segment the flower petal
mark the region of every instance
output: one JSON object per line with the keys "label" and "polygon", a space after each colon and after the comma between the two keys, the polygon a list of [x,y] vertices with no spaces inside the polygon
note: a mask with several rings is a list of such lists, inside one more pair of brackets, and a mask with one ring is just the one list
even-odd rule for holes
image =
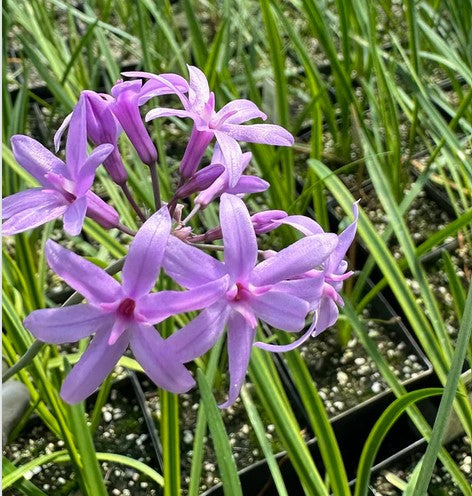
{"label": "flower petal", "polygon": [[237,183],[241,176],[243,171],[243,155],[240,147],[236,140],[235,140],[227,134],[223,132],[215,130],[215,136],[221,149],[224,159],[224,164],[228,172],[228,182],[230,187],[234,187]]}
{"label": "flower petal", "polygon": [[228,342],[227,340],[230,381],[229,392],[229,396],[227,401],[219,406],[221,408],[226,408],[233,404],[237,398],[245,378],[249,362],[256,329],[251,329],[244,318],[239,313],[233,312],[229,315],[228,326]]}
{"label": "flower petal", "polygon": [[111,325],[112,321],[112,317],[103,312],[102,310],[89,304],[80,304],[62,308],[42,309],[34,311],[23,321],[25,327],[39,340],[47,343],[58,344],[75,342],[95,332],[100,328],[107,324]]}
{"label": "flower petal", "polygon": [[342,261],[353,241],[356,233],[357,228],[358,216],[358,202],[353,203],[353,212],[354,220],[347,228],[342,231],[338,237],[338,244],[336,248],[330,258],[327,265],[326,272],[330,273],[335,272],[338,266]]}
{"label": "flower petal", "polygon": [[137,298],[148,293],[153,287],[159,274],[171,229],[171,220],[167,206],[163,206],[160,210],[151,216],[141,227],[137,233],[130,247],[122,272],[123,288],[127,295],[132,298]]}
{"label": "flower petal", "polygon": [[66,160],[67,166],[71,172],[72,179],[79,179],[81,168],[85,162],[87,157],[87,136],[86,113],[85,100],[84,96],[81,96],[78,101],[73,111],[72,116],[69,122],[69,126],[66,143]]}
{"label": "flower petal", "polygon": [[319,308],[318,313],[318,317],[315,329],[313,336],[316,336],[320,334],[329,327],[335,324],[338,318],[339,314],[339,310],[335,302],[330,298],[322,298]]}
{"label": "flower petal", "polygon": [[316,318],[304,334],[297,339],[290,343],[286,345],[276,345],[259,341],[254,343],[254,346],[265,350],[271,352],[277,353],[290,351],[295,349],[299,347],[311,337],[315,327],[316,323]]}
{"label": "flower petal", "polygon": [[174,236],[170,236],[168,240],[167,246],[163,262],[163,267],[167,274],[175,280],[180,285],[187,288],[194,288],[223,277],[226,274],[225,265],[196,247],[188,245]]}
{"label": "flower petal", "polygon": [[242,175],[235,186],[226,190],[227,193],[232,194],[239,194],[256,193],[265,191],[271,186],[268,182],[256,176]]}
{"label": "flower petal", "polygon": [[258,108],[256,104],[249,100],[243,99],[236,99],[223,106],[217,113],[214,120],[221,123],[237,124],[237,125],[252,119],[259,118],[266,120],[268,116]]}
{"label": "flower petal", "polygon": [[293,227],[305,235],[305,236],[309,236],[315,234],[320,234],[324,233],[322,227],[316,222],[312,219],[308,217],[300,215],[290,215],[281,220],[280,223],[289,225]]}
{"label": "flower petal", "polygon": [[81,232],[87,209],[87,198],[84,196],[77,199],[68,206],[64,214],[63,221],[64,225],[64,229],[69,235],[73,236],[77,236]]}
{"label": "flower petal", "polygon": [[163,291],[156,293],[146,295],[139,300],[136,309],[139,314],[146,318],[147,323],[154,325],[173,315],[196,310],[212,305],[218,299],[223,297],[228,286],[228,278],[225,277],[187,291]]}
{"label": "flower petal", "polygon": [[94,220],[106,229],[117,227],[119,220],[119,216],[115,209],[91,191],[88,191],[85,196],[87,197],[87,216]]}
{"label": "flower petal", "polygon": [[55,190],[40,188],[34,188],[16,193],[2,199],[2,218],[7,218],[33,208],[52,207],[63,205],[65,200],[62,194]]}
{"label": "flower petal", "polygon": [[290,294],[272,290],[262,295],[258,296],[251,300],[251,305],[258,318],[263,320],[273,327],[287,331],[300,331],[305,325],[305,318],[309,310],[309,304],[305,301]]}
{"label": "flower petal", "polygon": [[292,146],[294,143],[294,138],[287,130],[282,127],[277,125],[267,124],[237,125],[235,124],[224,124],[220,130],[238,141],[244,141],[252,143],[257,143],[281,146]]}
{"label": "flower petal", "polygon": [[185,110],[181,110],[168,108],[156,108],[151,110],[147,113],[145,117],[145,121],[148,122],[151,120],[162,117],[166,117],[173,116],[184,118],[192,118],[193,114]]}
{"label": "flower petal", "polygon": [[210,92],[209,88],[208,81],[205,75],[201,70],[194,66],[187,65],[189,73],[189,100],[191,104],[197,112],[202,111],[205,105],[208,101],[210,96]]}
{"label": "flower petal", "polygon": [[254,285],[258,286],[270,284],[274,284],[280,281],[298,276],[319,265],[333,252],[337,244],[337,235],[329,233],[327,234],[318,234],[301,239],[279,252],[275,255],[259,263],[254,269],[251,275],[251,281]]}
{"label": "flower petal", "polygon": [[84,195],[92,186],[95,176],[95,172],[98,166],[103,163],[114,149],[113,144],[103,144],[95,148],[91,154],[87,158],[80,170],[80,174],[76,181],[76,186],[75,193],[78,197]]}
{"label": "flower petal", "polygon": [[187,362],[191,361],[207,352],[217,341],[224,329],[227,319],[229,311],[229,305],[223,300],[212,305],[204,310],[184,327],[169,337],[166,341],[168,347],[178,360],[182,362]]}
{"label": "flower petal", "polygon": [[49,205],[51,204],[40,207],[31,208],[16,214],[3,223],[2,228],[2,235],[12,235],[37,227],[62,216],[67,208],[67,204],[57,205],[58,204]]}
{"label": "flower petal", "polygon": [[311,307],[315,306],[317,307],[321,298],[323,289],[324,279],[324,271],[311,271],[310,274],[313,273],[314,277],[282,281],[273,286],[274,289],[278,291],[285,292],[302,299],[308,302]]}
{"label": "flower petal", "polygon": [[124,332],[114,345],[108,345],[108,341],[110,334],[110,330],[105,328],[98,329],[95,336],[79,361],[68,375],[65,380],[61,389],[61,398],[68,403],[73,404],[82,401],[93,393],[113,370],[116,364],[125,351],[129,342],[128,332]]}
{"label": "flower petal", "polygon": [[54,144],[56,153],[58,152],[60,148],[60,144],[62,137],[63,134],[69,125],[70,121],[72,117],[72,113],[68,114],[59,128],[56,132],[54,136]]}
{"label": "flower petal", "polygon": [[64,163],[37,141],[27,136],[21,135],[14,135],[11,139],[12,150],[16,160],[22,167],[45,187],[51,187],[52,185],[45,177],[46,174],[53,173],[60,175],[64,175],[66,168]]}
{"label": "flower petal", "polygon": [[190,373],[183,364],[177,361],[174,355],[167,345],[167,343],[152,326],[137,325],[132,328],[130,336],[130,345],[136,359],[141,365],[146,373],[156,385],[174,393],[182,393],[187,391],[194,386],[195,382]]}
{"label": "flower petal", "polygon": [[85,259],[68,250],[51,240],[47,240],[45,251],[48,263],[52,270],[61,277],[64,281],[81,294],[91,303],[97,305],[106,302],[112,302],[116,300],[121,290],[120,284],[111,276],[102,269]]}
{"label": "flower petal", "polygon": [[257,259],[257,240],[249,213],[243,201],[234,195],[224,194],[221,196],[220,211],[220,221],[223,234],[224,246],[225,265],[228,272],[234,280],[245,280],[255,266]]}

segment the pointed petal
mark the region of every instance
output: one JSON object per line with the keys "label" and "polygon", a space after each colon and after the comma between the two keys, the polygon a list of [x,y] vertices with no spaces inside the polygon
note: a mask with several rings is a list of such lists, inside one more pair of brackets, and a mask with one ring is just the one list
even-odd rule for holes
{"label": "pointed petal", "polygon": [[313,335],[316,336],[320,334],[329,327],[335,324],[338,318],[339,314],[339,310],[335,302],[330,298],[322,298],[319,308],[318,313],[318,317],[316,326]]}
{"label": "pointed petal", "polygon": [[46,174],[53,173],[60,175],[64,175],[65,164],[37,141],[27,136],[21,135],[16,135],[11,138],[12,150],[16,160],[22,167],[45,187],[52,187],[50,183],[45,177]]}
{"label": "pointed petal", "polygon": [[100,328],[107,324],[111,325],[112,318],[100,309],[89,304],[79,304],[67,307],[48,309],[44,309],[33,311],[23,322],[25,327],[39,340],[47,343],[58,344],[75,342],[95,332]]}
{"label": "pointed petal", "polygon": [[281,146],[292,146],[294,143],[294,138],[289,132],[282,127],[277,125],[267,124],[238,125],[234,124],[225,124],[221,127],[221,131],[226,133],[237,141],[244,141],[252,143],[257,143]]}
{"label": "pointed petal", "polygon": [[169,337],[166,341],[168,347],[178,360],[182,362],[189,362],[204,354],[215,344],[222,333],[228,317],[229,307],[225,301],[222,300],[215,303],[201,312],[196,318],[191,321],[184,327]]}
{"label": "pointed petal", "polygon": [[66,144],[66,159],[67,167],[70,169],[72,178],[77,179],[80,177],[80,170],[87,158],[87,135],[85,97],[81,95],[75,107],[70,120]]}
{"label": "pointed petal", "polygon": [[237,183],[241,176],[243,171],[243,155],[240,146],[234,139],[224,132],[219,131],[215,131],[215,136],[221,149],[221,151],[224,157],[224,164],[228,172],[228,181],[230,187],[234,187]]}
{"label": "pointed petal", "polygon": [[273,288],[277,291],[285,292],[302,299],[306,301],[310,304],[310,307],[317,307],[322,295],[324,280],[324,275],[323,271],[314,271],[314,277],[307,277],[307,278],[282,281],[276,284]]}
{"label": "pointed petal", "polygon": [[123,288],[126,294],[132,298],[137,298],[146,294],[153,288],[160,270],[171,228],[171,220],[167,206],[163,206],[160,210],[151,216],[141,227],[137,233],[130,247],[122,272]]}
{"label": "pointed petal", "polygon": [[51,190],[42,188],[34,188],[16,193],[2,199],[2,218],[7,218],[33,208],[39,208],[48,206],[52,208],[56,206],[64,204],[65,200],[62,194],[55,190]]}
{"label": "pointed petal", "polygon": [[229,188],[225,191],[230,194],[241,194],[256,193],[265,191],[271,186],[268,182],[256,176],[242,175],[235,186],[233,188]]}
{"label": "pointed petal", "polygon": [[199,69],[197,67],[188,65],[189,76],[189,100],[191,104],[197,112],[203,110],[203,108],[208,101],[210,96],[210,92],[207,79],[204,73]]}
{"label": "pointed petal", "polygon": [[357,228],[358,216],[358,202],[353,203],[353,211],[354,221],[342,232],[340,234],[338,238],[338,244],[335,250],[331,256],[327,268],[327,272],[335,272],[337,268],[342,261],[346,254],[354,239],[356,232]]}
{"label": "pointed petal", "polygon": [[224,244],[224,253],[226,269],[234,280],[245,280],[255,266],[257,259],[257,242],[256,237],[249,213],[243,201],[234,195],[223,194],[221,198],[220,209],[220,221],[223,234]]}
{"label": "pointed petal", "polygon": [[72,113],[68,114],[59,128],[56,132],[54,136],[54,144],[56,153],[58,152],[60,148],[60,144],[62,137],[63,134],[69,125],[70,121],[72,117]]}
{"label": "pointed petal", "polygon": [[76,182],[75,194],[78,196],[84,195],[92,186],[95,176],[95,172],[98,166],[104,162],[104,161],[114,149],[113,144],[103,144],[95,148],[91,154],[87,158],[80,170],[80,174]]}
{"label": "pointed petal", "polygon": [[168,240],[167,246],[163,262],[163,267],[167,274],[175,280],[180,285],[187,288],[194,288],[221,278],[227,273],[223,264],[200,249],[189,245],[180,240],[174,236],[170,236]]}
{"label": "pointed petal", "polygon": [[87,208],[87,199],[85,196],[77,199],[68,206],[64,214],[63,221],[64,225],[64,229],[69,235],[73,236],[77,236],[81,232],[83,225]]}
{"label": "pointed petal", "polygon": [[305,325],[305,318],[309,309],[309,304],[305,301],[290,294],[272,290],[251,300],[251,305],[258,318],[263,320],[273,327],[287,331],[300,331]]}
{"label": "pointed petal", "polygon": [[130,338],[130,345],[136,359],[141,365],[146,373],[156,385],[174,393],[182,393],[187,391],[194,386],[195,382],[190,373],[183,364],[178,361],[167,345],[167,343],[152,326],[137,325],[133,327]]}
{"label": "pointed petal", "polygon": [[228,321],[228,338],[227,342],[230,380],[229,393],[228,401],[218,406],[221,408],[226,408],[233,404],[237,398],[245,378],[249,362],[256,329],[251,329],[243,317],[238,313],[232,312]]}
{"label": "pointed petal", "polygon": [[61,277],[64,281],[81,294],[92,304],[99,305],[104,302],[112,302],[116,300],[121,290],[120,284],[111,276],[107,274],[104,270],[51,240],[48,240],[46,244],[46,255],[48,263],[52,270]]}
{"label": "pointed petal", "polygon": [[217,113],[214,120],[221,123],[236,124],[240,124],[252,119],[259,118],[266,120],[268,116],[260,110],[254,102],[244,99],[236,99],[223,106]]}
{"label": "pointed petal", "polygon": [[93,393],[113,370],[116,364],[125,351],[129,342],[128,332],[124,333],[113,346],[108,344],[110,329],[103,328],[99,329],[87,349],[83,354],[79,361],[65,379],[60,393],[63,400],[68,403],[72,404],[82,401]]}
{"label": "pointed petal", "polygon": [[185,110],[181,110],[168,108],[155,108],[148,112],[145,117],[145,121],[148,122],[154,119],[162,117],[174,116],[184,118],[192,118],[193,114]]}
{"label": "pointed petal", "polygon": [[258,264],[254,269],[251,275],[251,281],[253,285],[260,286],[270,284],[274,284],[280,281],[298,276],[321,264],[334,250],[337,244],[337,235],[329,233],[327,234],[318,234],[304,238],[296,242],[269,258]]}
{"label": "pointed petal", "polygon": [[144,317],[149,324],[156,324],[173,315],[196,310],[212,305],[216,300],[224,296],[228,286],[228,278],[225,277],[187,291],[163,291],[147,295],[143,297],[138,301],[137,308],[137,312]]}
{"label": "pointed petal", "polygon": [[322,227],[312,219],[308,217],[300,215],[290,215],[281,220],[280,223],[289,225],[293,227],[302,233],[306,236],[309,236],[315,234],[320,234],[324,233]]}
{"label": "pointed petal", "polygon": [[258,342],[260,341],[254,343],[254,346],[266,350],[266,351],[278,353],[283,352],[287,352],[296,349],[309,339],[313,332],[314,328],[316,322],[314,321],[303,335],[289,344],[285,345],[275,345],[270,343]]}
{"label": "pointed petal", "polygon": [[16,214],[3,223],[2,228],[2,235],[12,235],[37,227],[62,216],[67,208],[67,204],[58,205],[56,204],[50,204],[40,207],[31,208]]}

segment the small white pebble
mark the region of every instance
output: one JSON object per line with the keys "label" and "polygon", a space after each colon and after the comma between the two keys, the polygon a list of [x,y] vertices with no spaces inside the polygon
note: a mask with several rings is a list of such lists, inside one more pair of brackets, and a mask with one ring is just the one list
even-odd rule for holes
{"label": "small white pebble", "polygon": [[379,393],[381,391],[382,387],[380,383],[376,381],[372,384],[371,389],[375,394]]}
{"label": "small white pebble", "polygon": [[108,423],[109,422],[112,420],[112,415],[109,411],[105,411],[104,413],[103,411],[103,417],[104,421]]}
{"label": "small white pebble", "polygon": [[361,357],[359,357],[355,359],[354,362],[356,365],[360,366],[364,364],[365,364],[365,359]]}
{"label": "small white pebble", "polygon": [[344,385],[348,382],[349,377],[348,376],[345,372],[341,371],[340,370],[337,374],[337,380],[339,384]]}

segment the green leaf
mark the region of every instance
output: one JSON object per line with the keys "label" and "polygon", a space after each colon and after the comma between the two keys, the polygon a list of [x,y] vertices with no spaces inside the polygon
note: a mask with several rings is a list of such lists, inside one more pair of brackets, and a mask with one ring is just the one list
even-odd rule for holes
{"label": "green leaf", "polygon": [[443,392],[443,388],[427,388],[410,392],[398,398],[385,410],[372,429],[364,445],[359,462],[356,478],[356,483],[354,496],[367,496],[369,487],[370,473],[379,449],[383,440],[397,419],[405,412],[408,407],[421,400],[429,397],[441,395]]}
{"label": "green leaf", "polygon": [[202,400],[205,410],[219,468],[225,496],[242,496],[242,492],[236,466],[226,430],[208,381],[201,369],[197,369],[197,378]]}

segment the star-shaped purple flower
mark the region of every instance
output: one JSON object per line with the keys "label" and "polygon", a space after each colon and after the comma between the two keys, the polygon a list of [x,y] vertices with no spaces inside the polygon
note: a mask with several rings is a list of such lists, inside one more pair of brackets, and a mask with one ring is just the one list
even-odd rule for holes
{"label": "star-shaped purple flower", "polygon": [[227,284],[225,280],[214,281],[189,291],[164,291],[150,294],[159,273],[171,228],[171,221],[167,207],[163,207],[143,224],[132,242],[122,270],[122,284],[97,266],[52,241],[46,243],[46,255],[50,267],[70,285],[87,299],[88,303],[61,308],[36,310],[25,319],[24,325],[39,340],[49,343],[57,344],[77,341],[95,332],[90,345],[65,380],[61,392],[62,399],[70,403],[77,403],[92,394],[114,367],[129,345],[136,359],[151,379],[159,386],[176,393],[188,391],[195,383],[192,377],[153,326],[171,315],[194,310],[210,305],[224,293]]}
{"label": "star-shaped purple flower", "polygon": [[168,344],[180,361],[187,362],[201,355],[213,346],[227,323],[228,329],[228,348],[230,379],[229,401],[220,406],[225,407],[233,403],[238,395],[245,376],[259,318],[275,328],[291,332],[301,331],[305,324],[305,318],[309,310],[309,304],[303,299],[306,294],[315,292],[322,281],[307,279],[296,281],[286,281],[322,263],[333,251],[337,244],[337,236],[333,234],[319,234],[303,238],[272,257],[257,264],[257,242],[252,222],[245,204],[238,197],[224,193],[221,198],[220,209],[220,219],[224,243],[224,263],[220,262],[196,248],[188,245],[174,237],[170,236],[163,264],[165,271],[181,285],[188,288],[196,288],[214,281],[225,280],[227,285],[224,297],[202,311],[200,315],[168,339]]}
{"label": "star-shaped purple flower", "polygon": [[[314,268],[299,276],[303,279],[307,278],[322,282],[314,293],[307,293],[304,297],[310,305],[310,311],[314,312],[314,319],[307,331],[298,339],[287,345],[277,345],[257,342],[256,346],[272,352],[283,352],[292,350],[304,343],[310,336],[315,337],[336,323],[339,316],[339,307],[345,305],[340,294],[344,281],[352,275],[353,271],[347,271],[348,263],[344,258],[355,237],[358,218],[358,202],[354,202],[353,208],[354,221],[338,236],[338,243],[334,251],[325,260],[320,268]],[[279,218],[273,214],[271,224],[272,229],[283,224],[292,226],[307,236],[319,235],[324,232],[321,226],[312,219],[305,216],[297,215],[286,216]]]}
{"label": "star-shaped purple flower", "polygon": [[238,99],[228,103],[217,112],[215,110],[215,100],[214,93],[210,92],[207,79],[201,70],[193,66],[188,66],[190,76],[188,97],[170,83],[162,81],[160,76],[144,72],[129,72],[123,74],[132,77],[141,77],[159,80],[168,85],[181,100],[184,110],[165,108],[157,108],[150,111],[146,116],[146,121],[165,116],[190,117],[194,122],[192,133],[180,166],[180,172],[183,179],[188,179],[194,174],[198,167],[207,147],[214,136],[219,144],[228,168],[229,186],[234,188],[242,173],[241,149],[237,141],[242,141],[283,146],[292,146],[294,141],[293,136],[281,126],[265,124],[240,125],[248,120],[259,118],[264,120],[268,117],[251,101],[243,99]]}
{"label": "star-shaped purple flower", "polygon": [[116,227],[119,222],[118,213],[90,190],[94,179],[96,169],[113,151],[113,144],[104,144],[99,146],[87,157],[87,141],[85,107],[84,101],[80,100],[75,108],[69,123],[69,131],[66,146],[66,165],[36,140],[24,135],[15,135],[11,139],[13,153],[18,163],[38,181],[42,187],[19,192],[3,199],[2,204],[2,217],[8,219],[3,225],[2,231],[5,236],[22,232],[63,216],[64,229],[71,235],[77,235],[81,232],[85,216],[89,216],[106,228]]}

